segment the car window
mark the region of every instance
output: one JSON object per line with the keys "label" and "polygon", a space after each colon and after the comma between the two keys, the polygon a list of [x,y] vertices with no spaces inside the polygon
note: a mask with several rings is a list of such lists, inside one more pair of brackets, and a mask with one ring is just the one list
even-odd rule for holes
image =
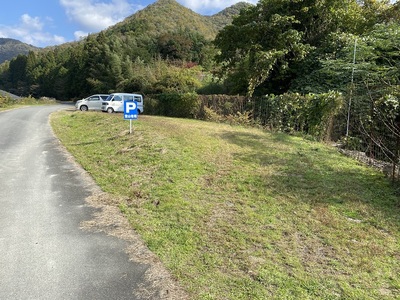
{"label": "car window", "polygon": [[121,96],[116,95],[113,100],[114,101],[122,101],[122,100]]}
{"label": "car window", "polygon": [[99,96],[92,96],[94,97],[90,97],[89,100],[92,101],[99,101],[100,100]]}
{"label": "car window", "polygon": [[133,96],[131,95],[125,95],[124,98],[125,101],[133,101]]}
{"label": "car window", "polygon": [[139,96],[135,96],[134,99],[135,101],[140,102],[141,102],[141,99],[143,99]]}
{"label": "car window", "polygon": [[99,97],[103,98],[101,99],[104,100],[105,100],[109,97],[107,95],[103,95]]}

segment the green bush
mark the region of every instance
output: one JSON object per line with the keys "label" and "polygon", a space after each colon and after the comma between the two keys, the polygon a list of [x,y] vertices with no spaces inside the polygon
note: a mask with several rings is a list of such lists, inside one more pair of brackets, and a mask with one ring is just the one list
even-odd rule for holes
{"label": "green bush", "polygon": [[280,95],[270,95],[254,100],[254,118],[263,125],[271,129],[287,132],[299,131],[316,137],[320,139],[329,139],[333,123],[334,118],[338,113],[342,107],[343,99],[341,94],[337,92],[331,91],[331,92],[320,94],[309,94],[303,95],[296,93],[288,93]]}
{"label": "green bush", "polygon": [[197,114],[200,105],[198,95],[195,93],[164,93],[156,96],[157,102],[158,102],[157,109],[155,109],[160,115],[172,117],[189,118],[193,118]]}
{"label": "green bush", "polygon": [[218,122],[216,123],[223,122],[223,116],[222,116],[216,112],[211,108],[207,107],[204,107],[204,110],[202,115],[202,119],[207,121],[214,122]]}
{"label": "green bush", "polygon": [[0,96],[0,107],[4,107],[3,106],[6,100],[6,98]]}

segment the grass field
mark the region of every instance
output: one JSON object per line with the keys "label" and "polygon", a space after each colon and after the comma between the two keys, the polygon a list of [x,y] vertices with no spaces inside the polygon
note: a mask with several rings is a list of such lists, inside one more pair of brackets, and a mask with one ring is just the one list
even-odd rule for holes
{"label": "grass field", "polygon": [[144,116],[134,123],[134,131],[129,135],[129,121],[124,121],[121,114],[88,113],[64,111],[51,116],[55,133],[65,146],[91,175],[104,191],[121,198],[120,208],[146,243],[194,299],[400,299],[400,203],[398,191],[378,172],[340,154],[330,146],[283,134],[270,133],[260,130],[191,120]]}

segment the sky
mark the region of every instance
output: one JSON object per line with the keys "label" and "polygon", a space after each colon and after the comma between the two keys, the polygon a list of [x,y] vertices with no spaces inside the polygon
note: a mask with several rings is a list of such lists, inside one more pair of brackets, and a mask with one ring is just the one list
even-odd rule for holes
{"label": "sky", "polygon": [[[1,4],[0,19],[0,38],[12,38],[37,47],[43,47],[56,45],[81,39],[91,33],[96,33],[113,25],[123,20],[127,17],[155,2],[155,0],[6,0]],[[202,15],[211,15],[217,13],[225,8],[235,4],[241,1],[256,4],[259,0],[176,0],[182,5]]]}

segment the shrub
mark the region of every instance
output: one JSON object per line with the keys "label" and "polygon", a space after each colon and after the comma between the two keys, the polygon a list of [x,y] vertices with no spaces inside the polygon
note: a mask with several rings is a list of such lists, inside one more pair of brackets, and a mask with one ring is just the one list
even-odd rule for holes
{"label": "shrub", "polygon": [[320,94],[309,94],[303,95],[296,93],[288,93],[280,95],[268,95],[254,100],[254,118],[258,120],[261,124],[271,129],[287,132],[299,131],[323,139],[329,139],[331,130],[333,126],[333,121],[342,106],[343,99],[340,93],[332,91],[331,92]]}
{"label": "shrub", "polygon": [[200,107],[198,96],[196,93],[165,93],[156,96],[158,103],[158,114],[165,116],[173,117],[190,118],[194,118]]}

